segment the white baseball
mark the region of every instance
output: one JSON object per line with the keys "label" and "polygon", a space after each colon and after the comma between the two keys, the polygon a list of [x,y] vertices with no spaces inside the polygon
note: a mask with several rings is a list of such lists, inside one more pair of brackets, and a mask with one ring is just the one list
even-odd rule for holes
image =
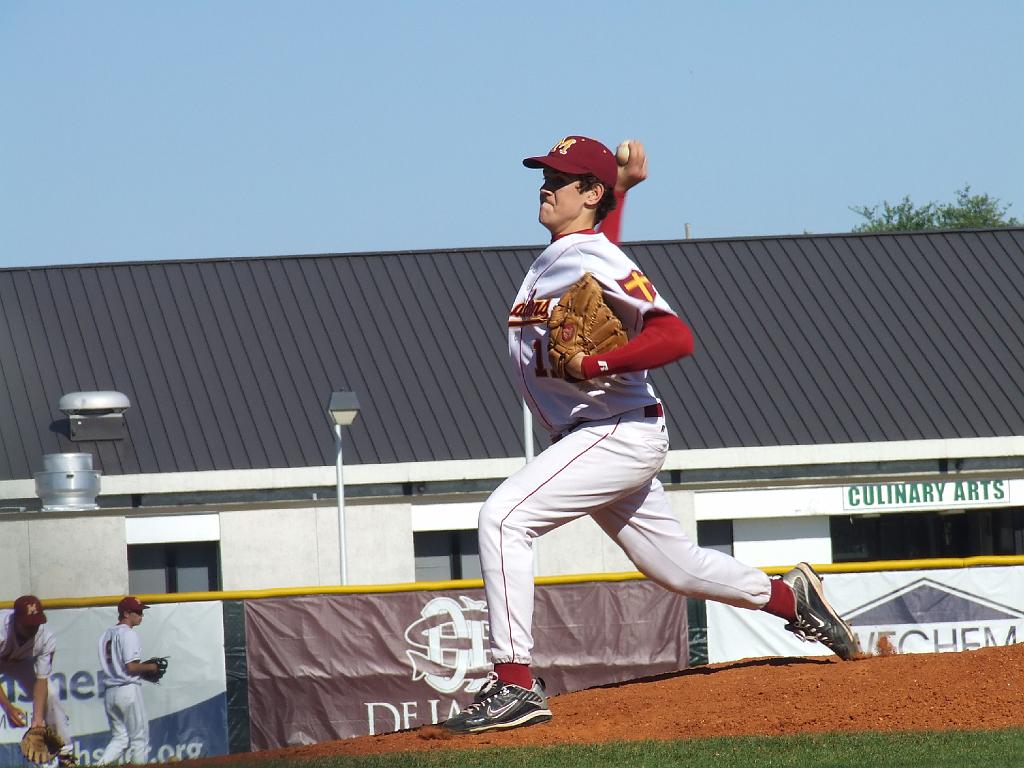
{"label": "white baseball", "polygon": [[628,162],[630,151],[628,141],[624,141],[618,145],[616,152],[617,163],[621,166],[625,166]]}

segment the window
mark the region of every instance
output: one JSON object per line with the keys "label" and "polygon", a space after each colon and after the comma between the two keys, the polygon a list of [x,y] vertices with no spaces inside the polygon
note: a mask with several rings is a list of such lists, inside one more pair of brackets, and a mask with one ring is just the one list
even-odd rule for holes
{"label": "window", "polygon": [[179,543],[137,544],[128,546],[129,591],[133,594],[150,594],[216,591],[220,589],[219,542],[183,542]]}
{"label": "window", "polygon": [[414,533],[414,548],[416,581],[443,581],[457,579],[472,579],[481,577],[478,549],[478,538],[476,530],[459,530],[455,531],[427,531]]}
{"label": "window", "polygon": [[829,519],[834,563],[886,559],[903,559],[1024,554],[1024,508],[1007,508],[944,512],[886,513],[874,515],[834,516]]}
{"label": "window", "polygon": [[734,537],[732,520],[706,520],[697,522],[697,538],[699,546],[720,551],[731,556],[733,552]]}

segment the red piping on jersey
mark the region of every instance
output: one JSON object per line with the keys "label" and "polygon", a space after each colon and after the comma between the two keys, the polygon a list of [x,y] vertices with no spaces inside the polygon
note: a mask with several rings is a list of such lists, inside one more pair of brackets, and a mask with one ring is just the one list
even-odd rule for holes
{"label": "red piping on jersey", "polygon": [[643,329],[625,345],[603,355],[594,355],[582,358],[582,378],[587,379],[621,373],[658,368],[693,353],[694,347],[693,335],[688,326],[677,316],[654,310],[645,314]]}
{"label": "red piping on jersey", "polygon": [[505,573],[504,562],[503,534],[504,523],[516,509],[567,468],[576,460],[596,446],[605,439],[614,434],[621,421],[621,417],[611,430],[600,437],[593,443],[585,448],[539,485],[527,494],[508,511],[499,524],[499,548],[503,589],[505,597],[506,619],[509,630],[509,644],[512,649],[512,663],[516,663],[516,650],[512,631],[511,618],[509,606],[507,581]]}
{"label": "red piping on jersey", "polygon": [[593,228],[586,229],[569,232],[557,235],[553,235],[550,242],[554,242],[565,237],[578,234],[585,235],[595,235],[599,233]]}

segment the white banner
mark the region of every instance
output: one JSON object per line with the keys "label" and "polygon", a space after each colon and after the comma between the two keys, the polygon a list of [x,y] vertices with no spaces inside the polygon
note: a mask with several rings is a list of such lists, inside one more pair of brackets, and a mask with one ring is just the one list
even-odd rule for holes
{"label": "white banner", "polygon": [[[144,619],[135,631],[139,633],[144,657],[169,656],[169,671],[160,684],[143,683],[145,707],[150,721],[150,759],[163,762],[227,753],[226,694],[222,609],[219,601],[175,604],[158,604],[145,611]],[[46,609],[48,627],[58,637],[52,680],[69,718],[77,757],[81,765],[92,765],[97,761],[110,738],[103,702],[103,692],[98,683],[98,641],[103,632],[118,621],[116,607],[72,609]],[[17,746],[25,729],[13,727],[0,715],[0,765],[14,765],[23,761]],[[30,698],[5,677],[6,694],[22,708],[31,710]]]}
{"label": "white banner", "polygon": [[[852,625],[862,649],[874,650],[883,636],[898,653],[952,652],[1024,642],[1024,567],[987,567],[976,568],[825,575],[824,590],[832,606]],[[819,656],[830,652],[818,642],[803,642],[783,629],[784,621],[760,611],[747,611],[708,601],[707,606],[709,663],[716,663],[763,656]]]}

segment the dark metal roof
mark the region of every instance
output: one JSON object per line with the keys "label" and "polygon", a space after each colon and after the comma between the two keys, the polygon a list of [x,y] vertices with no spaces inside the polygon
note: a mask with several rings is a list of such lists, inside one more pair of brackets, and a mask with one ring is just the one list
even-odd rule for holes
{"label": "dark metal roof", "polygon": [[[522,276],[541,248],[513,248],[90,265],[0,270],[0,479],[30,478],[47,452],[92,452],[105,475],[331,465],[335,457],[325,406],[332,390],[356,390],[363,409],[345,437],[345,463],[379,463],[521,456],[521,406],[507,374],[505,319]],[[1024,435],[1024,228],[895,235],[835,235],[627,243],[626,249],[695,331],[696,355],[652,374],[668,409],[674,449]],[[121,441],[71,442],[57,400],[70,391],[113,389],[129,395],[128,437]]]}

